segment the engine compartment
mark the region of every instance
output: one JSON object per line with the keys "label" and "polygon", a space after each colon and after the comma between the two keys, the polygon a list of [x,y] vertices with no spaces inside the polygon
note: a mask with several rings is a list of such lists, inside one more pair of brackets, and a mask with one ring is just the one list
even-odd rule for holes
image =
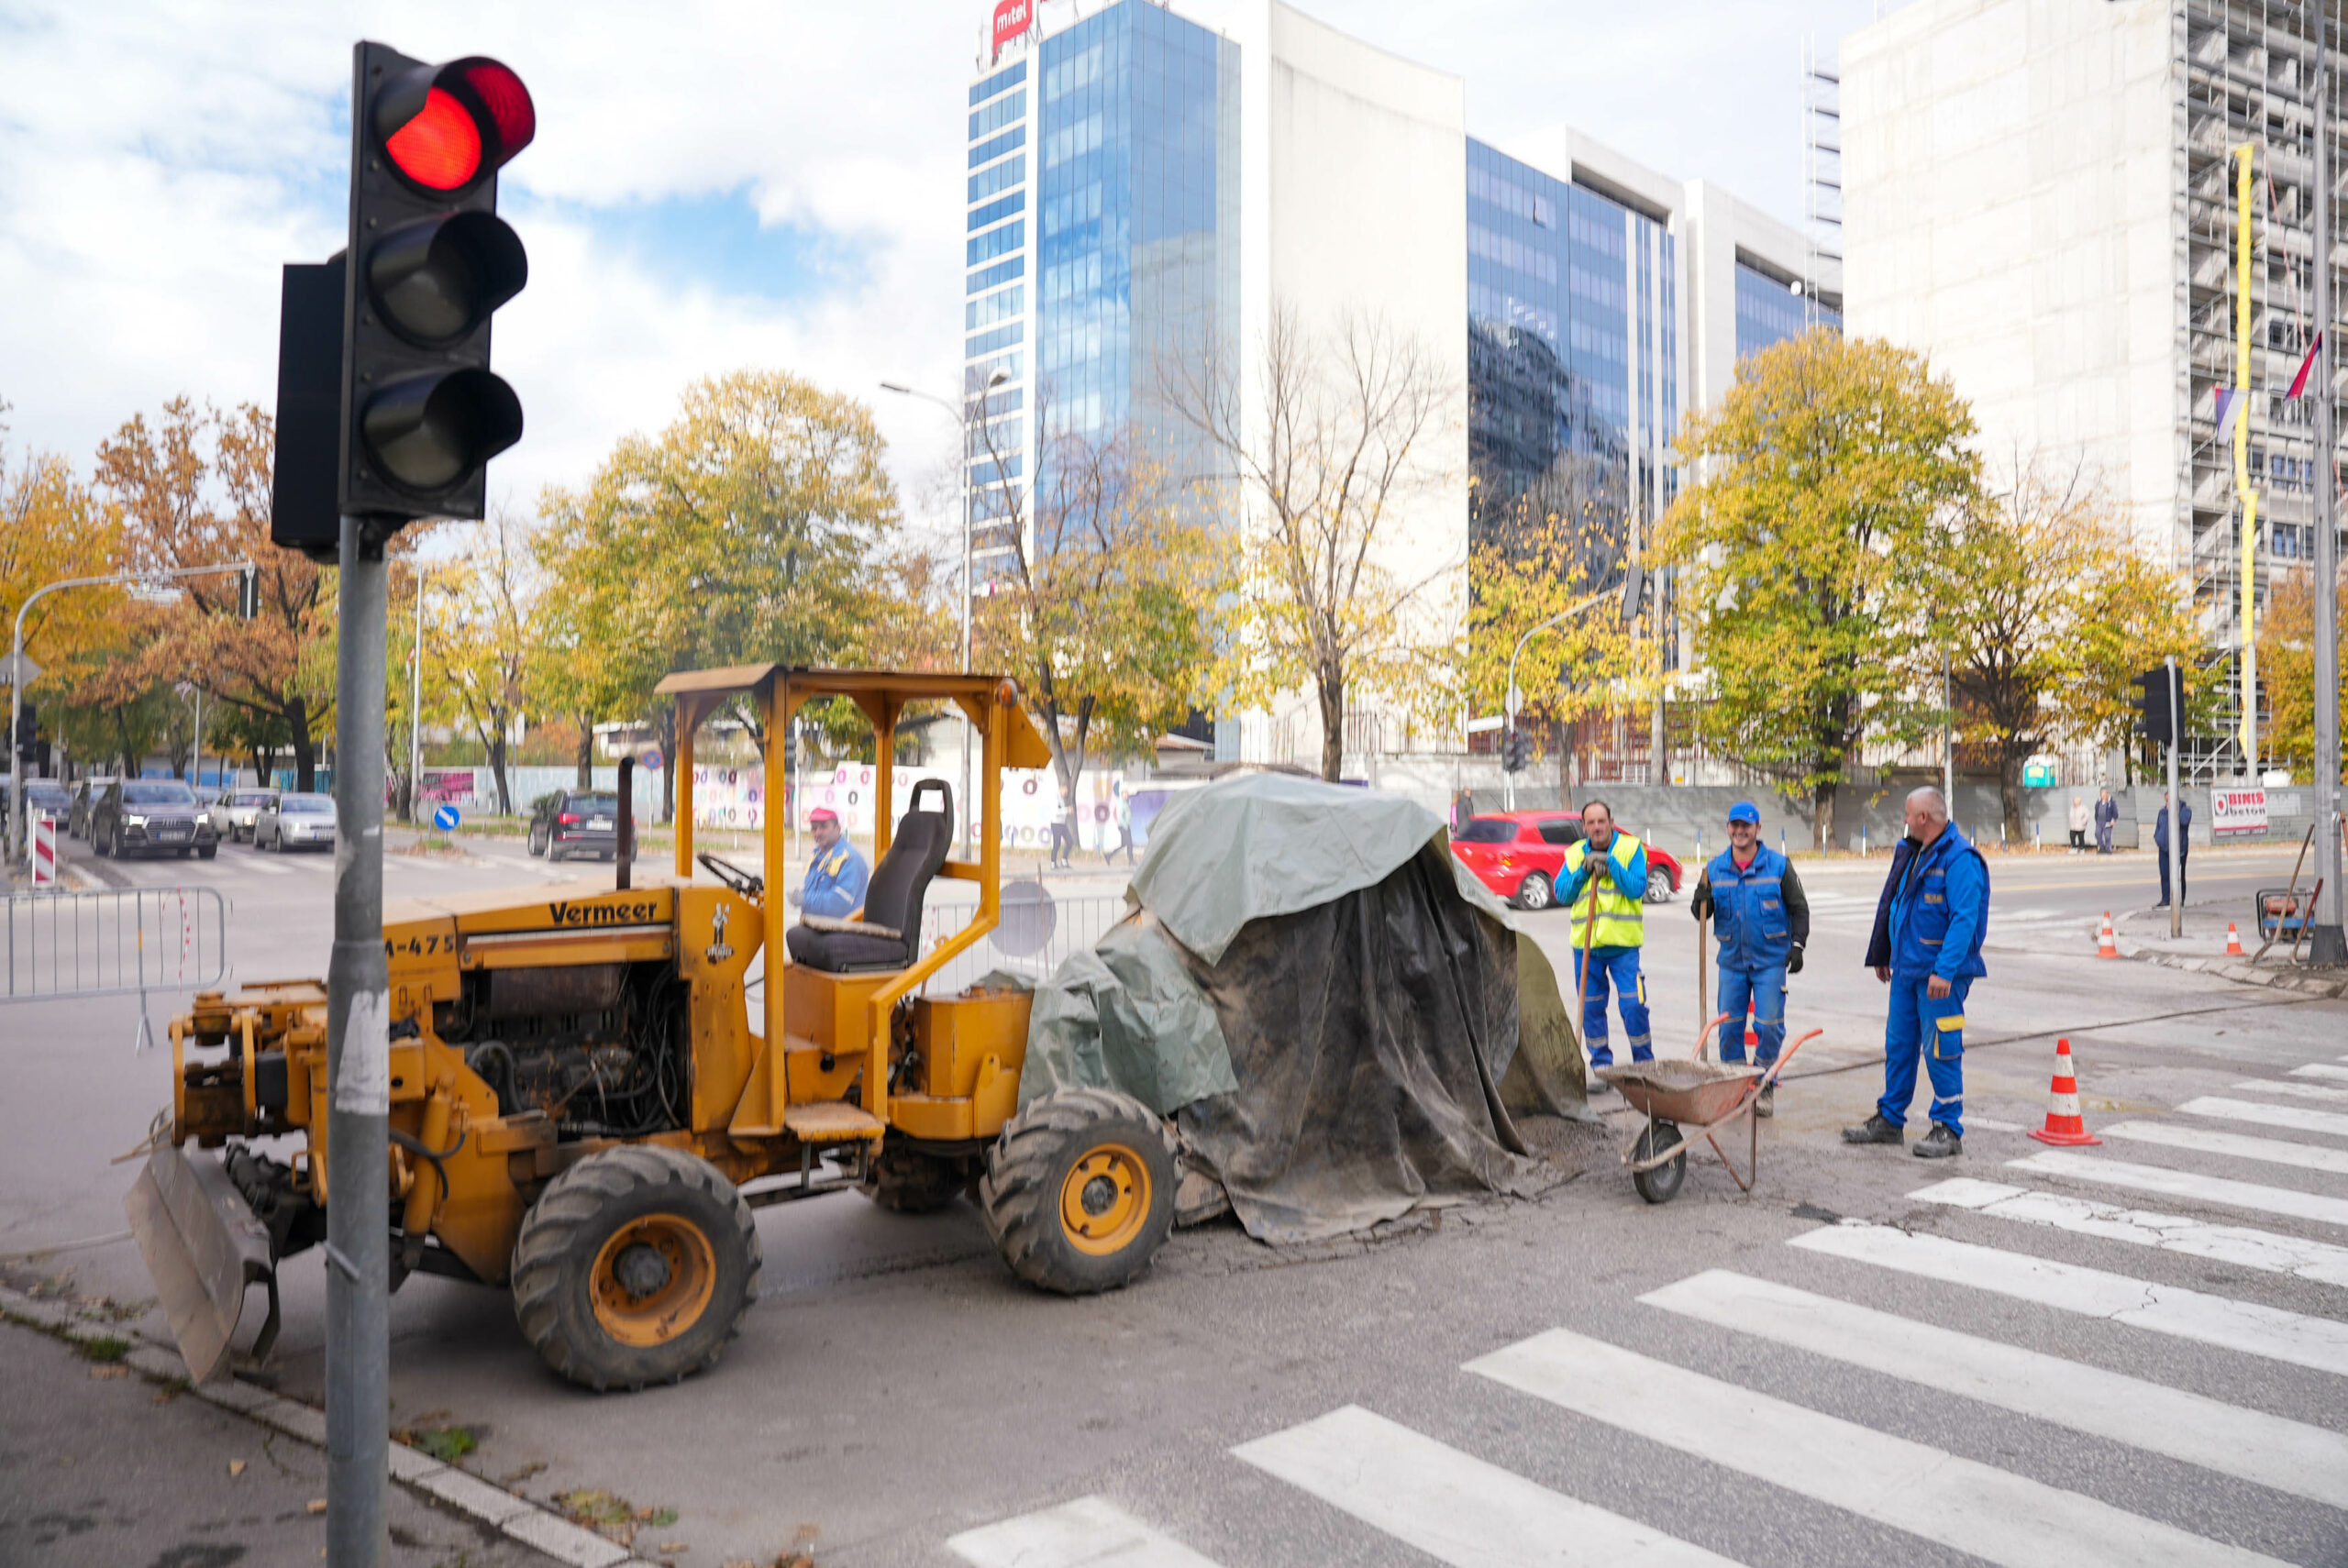
{"label": "engine compartment", "polygon": [[502,1117],[540,1110],[565,1138],[633,1138],[687,1126],[691,1099],[689,990],[671,966],[662,963],[605,964],[479,970],[466,974],[461,997],[435,1004],[434,1030],[444,1042],[461,1050],[467,1066],[495,1090]]}

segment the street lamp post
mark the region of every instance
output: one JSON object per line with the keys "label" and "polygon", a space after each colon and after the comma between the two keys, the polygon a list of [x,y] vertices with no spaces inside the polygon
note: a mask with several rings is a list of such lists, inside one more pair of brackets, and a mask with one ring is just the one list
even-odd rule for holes
{"label": "street lamp post", "polygon": [[2321,17],[2319,12],[2313,77],[2315,256],[2324,259],[2314,268],[2312,301],[2322,363],[2315,407],[2320,481],[2317,484],[2314,629],[2312,663],[2314,798],[2318,897],[2310,933],[2310,962],[2333,966],[2348,964],[2348,935],[2343,935],[2342,841],[2340,781],[2342,763],[2339,702],[2338,585],[2340,574],[2338,527],[2332,271],[2333,214],[2328,39]]}
{"label": "street lamp post", "polygon": [[[934,394],[900,382],[884,381],[880,383],[884,391],[924,400],[940,407],[955,420],[957,427],[958,519],[961,549],[960,637],[962,674],[972,672],[973,558],[969,449],[969,405],[968,399],[959,406]],[[970,727],[966,715],[960,727],[962,741],[963,823],[970,842],[974,843],[978,819],[970,796],[972,789]],[[991,373],[978,395],[980,420],[987,417],[985,401],[993,391],[1010,379],[1000,367]]]}

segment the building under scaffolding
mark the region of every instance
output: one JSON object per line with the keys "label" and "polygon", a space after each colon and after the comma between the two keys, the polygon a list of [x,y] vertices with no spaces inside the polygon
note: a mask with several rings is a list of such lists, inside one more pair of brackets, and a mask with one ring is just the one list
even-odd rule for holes
{"label": "building under scaffolding", "polygon": [[[2275,0],[2175,0],[2085,6],[2075,0],[1918,0],[1844,40],[1840,85],[1847,322],[1851,330],[1922,348],[1973,403],[1992,469],[2032,456],[2064,468],[2083,460],[2127,517],[2141,548],[2187,577],[2203,632],[2238,715],[2243,658],[2243,522],[2232,430],[2218,428],[2218,391],[2237,381],[2237,290],[2247,286],[2251,314],[2246,480],[2258,495],[2250,576],[2261,606],[2270,580],[2312,560],[2317,472],[2312,400],[2285,396],[2312,337],[2313,7]],[[2225,736],[2198,736],[2184,758],[2195,778],[2239,776],[2245,761],[2237,724]],[[2254,248],[2246,282],[2236,265],[2236,147],[2251,147]],[[2340,136],[2341,0],[2331,0],[2332,169],[2348,168]],[[2348,278],[2335,266],[2334,301]]]}

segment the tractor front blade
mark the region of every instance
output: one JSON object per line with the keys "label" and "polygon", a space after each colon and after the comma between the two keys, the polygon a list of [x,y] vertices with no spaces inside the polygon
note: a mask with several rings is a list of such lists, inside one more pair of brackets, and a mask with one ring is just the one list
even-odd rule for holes
{"label": "tractor front blade", "polygon": [[256,1359],[265,1357],[278,1330],[278,1297],[268,1234],[216,1155],[166,1147],[155,1151],[124,1201],[130,1224],[192,1379],[201,1384],[225,1365],[250,1284],[267,1286],[269,1315],[252,1352]]}

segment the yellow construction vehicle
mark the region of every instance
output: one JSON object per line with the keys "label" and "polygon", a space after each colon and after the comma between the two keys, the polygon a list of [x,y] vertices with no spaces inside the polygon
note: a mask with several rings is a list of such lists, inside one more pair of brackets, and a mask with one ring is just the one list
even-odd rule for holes
{"label": "yellow construction vehicle", "polygon": [[[896,724],[909,703],[951,701],[976,727],[981,800],[999,801],[1001,770],[1049,761],[1012,681],[992,677],[821,670],[759,665],[671,675],[659,687],[679,704],[675,874],[636,886],[625,815],[615,881],[429,898],[388,905],[392,1189],[356,1199],[386,1206],[393,1286],[415,1269],[511,1288],[523,1333],[554,1370],[598,1390],[675,1380],[714,1364],[754,1298],[761,1258],[752,1208],[853,1185],[892,1209],[933,1209],[969,1188],[1008,1266],[1034,1286],[1071,1294],[1116,1287],[1145,1267],[1171,1228],[1176,1173],[1167,1124],[1137,1100],[1102,1089],[1067,1089],[1017,1109],[1031,999],[1013,986],[925,998],[923,983],[998,924],[1000,825],[986,821],[976,860],[957,859],[951,791],[924,778],[900,821],[889,823]],[[199,1378],[227,1362],[249,1285],[267,1285],[270,1318],[251,1353],[264,1355],[277,1325],[276,1265],[325,1236],[327,1066],[326,986],[308,979],[202,995],[170,1028],[176,1078],[171,1120],[127,1206],[176,1336]],[[692,851],[693,733],[722,704],[746,698],[767,737],[766,778],[783,778],[782,740],[803,703],[847,697],[869,719],[877,741],[875,866],[857,918],[791,924],[779,885],[790,828],[785,810],[767,812],[759,871]],[[937,876],[977,884],[976,913],[957,933],[922,951],[925,894]],[[760,1005],[748,972],[766,955]]]}

